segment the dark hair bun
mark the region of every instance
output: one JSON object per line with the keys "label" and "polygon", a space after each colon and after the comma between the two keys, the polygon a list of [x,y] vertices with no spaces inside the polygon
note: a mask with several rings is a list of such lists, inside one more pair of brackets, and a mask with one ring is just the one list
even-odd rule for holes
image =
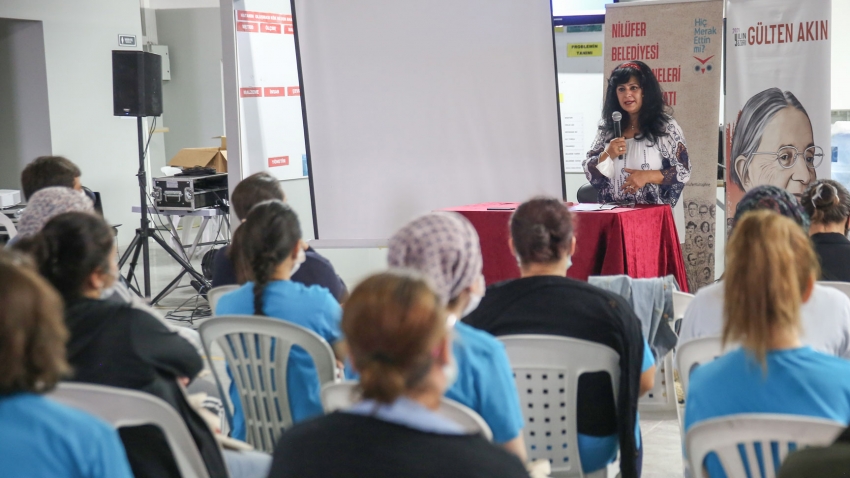
{"label": "dark hair bun", "polygon": [[820,180],[811,184],[803,194],[800,200],[803,207],[811,218],[812,222],[825,224],[845,222],[850,215],[850,194],[844,186],[833,180]]}
{"label": "dark hair bun", "polygon": [[510,229],[515,249],[522,264],[539,263],[552,263],[560,260],[570,247],[573,235],[572,215],[562,201],[554,198],[540,197],[528,201],[520,205],[511,218]]}

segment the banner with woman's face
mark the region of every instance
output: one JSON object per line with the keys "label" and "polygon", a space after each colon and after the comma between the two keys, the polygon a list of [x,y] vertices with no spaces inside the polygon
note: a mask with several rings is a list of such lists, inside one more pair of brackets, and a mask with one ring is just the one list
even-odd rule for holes
{"label": "banner with woman's face", "polygon": [[808,185],[818,178],[829,178],[830,164],[826,157],[830,149],[830,0],[730,0],[727,11],[727,57],[725,119],[725,149],[727,189],[727,217],[734,216],[737,203],[746,192],[760,185],[772,185],[785,189],[799,198]]}

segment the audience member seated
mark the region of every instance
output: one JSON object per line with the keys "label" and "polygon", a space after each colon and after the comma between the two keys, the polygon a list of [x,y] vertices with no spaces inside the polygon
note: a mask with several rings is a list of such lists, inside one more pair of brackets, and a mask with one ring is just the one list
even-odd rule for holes
{"label": "audience member seated", "polygon": [[39,232],[48,221],[54,217],[63,213],[76,211],[94,213],[92,201],[82,192],[62,186],[52,186],[39,190],[30,197],[26,207],[20,218],[18,228],[18,234],[7,246],[11,246],[22,239],[32,236]]}
{"label": "audience member seated", "polygon": [[[230,253],[240,277],[249,281],[240,288],[221,297],[217,306],[217,315],[261,315],[284,320],[311,330],[326,340],[341,358],[340,305],[326,288],[314,285],[310,286],[291,280],[292,275],[305,260],[306,245],[302,239],[301,230],[296,213],[280,200],[269,200],[255,205],[235,233]],[[293,346],[287,367],[287,387],[291,413],[295,423],[323,414],[320,396],[320,386],[314,364],[308,353],[297,346]],[[246,439],[246,426],[236,383],[231,382],[230,395],[234,410],[232,436],[241,440]]]}
{"label": "audience member seated", "polygon": [[850,241],[847,237],[848,227],[850,223],[850,194],[844,186],[833,180],[820,180],[811,184],[804,193],[801,198],[802,205],[811,218],[809,233],[820,262],[822,275],[821,280],[850,282]]}
{"label": "audience member seated", "polygon": [[[231,197],[231,202],[236,216],[244,221],[251,209],[258,203],[269,200],[277,200],[286,202],[284,193],[277,179],[265,172],[260,172],[247,177],[236,186]],[[327,288],[340,303],[344,302],[348,292],[344,283],[335,271],[331,263],[324,257],[308,246],[305,252],[305,260],[293,275],[292,280],[308,286],[317,285]],[[239,283],[229,256],[230,245],[216,251],[214,260],[212,286],[215,287]]]}
{"label": "audience member seated", "polygon": [[[495,335],[526,334],[556,335],[596,342],[614,349],[620,356],[619,410],[615,409],[610,377],[604,372],[583,375],[579,380],[578,411],[578,444],[584,473],[590,473],[602,469],[615,460],[618,452],[618,436],[623,439],[622,448],[631,451],[622,456],[635,456],[634,450],[640,450],[640,437],[635,414],[638,397],[653,387],[655,373],[654,358],[642,335],[640,322],[627,302],[621,297],[584,282],[565,277],[575,248],[572,214],[559,198],[535,198],[519,206],[511,217],[509,247],[520,264],[521,278],[491,286],[477,309],[464,318],[464,322]],[[624,469],[635,466],[635,462],[621,463],[624,476],[632,476]],[[636,470],[639,475],[641,458],[638,458]],[[617,416],[628,417],[618,424]]]}
{"label": "audience member seated", "polygon": [[[836,289],[815,284],[812,294],[801,308],[801,320],[802,324],[801,339],[803,343],[818,351],[839,357],[850,358],[850,298]],[[679,344],[701,337],[716,337],[721,335],[723,327],[724,283],[720,282],[701,288],[686,310],[683,318],[679,336]],[[809,228],[809,217],[791,194],[784,190],[774,186],[760,186],[749,191],[738,204],[732,226],[747,212],[766,209],[774,211],[795,221],[805,233]],[[753,280],[766,280],[766,277]]]}
{"label": "audience member seated", "polygon": [[442,304],[443,299],[430,289],[425,279],[407,272],[397,271],[374,275],[355,288],[345,307],[343,325],[355,369],[359,371],[362,400],[349,409],[298,425],[283,434],[275,452],[270,478],[397,477],[417,478],[450,476],[499,478],[504,477],[527,478],[528,474],[516,457],[494,446],[478,435],[469,435],[457,424],[435,413],[445,391],[456,378],[451,356],[448,315]]}
{"label": "audience member seated", "polygon": [[81,171],[74,163],[62,156],[42,156],[35,159],[24,168],[21,174],[21,181],[24,197],[29,201],[36,192],[44,188],[60,186],[82,191],[81,176]]}
{"label": "audience member seated", "polygon": [[[65,302],[65,322],[71,335],[67,348],[68,361],[73,368],[72,380],[76,381],[138,390],[157,396],[172,405],[185,422],[195,441],[211,477],[227,477],[227,472],[218,444],[203,418],[190,406],[178,380],[185,384],[203,368],[202,360],[191,344],[167,328],[156,318],[131,306],[100,299],[103,289],[112,285],[117,274],[116,254],[112,230],[101,218],[90,213],[71,212],[57,216],[50,220],[38,234],[19,244],[21,248],[32,253],[42,274],[61,294]],[[136,478],[180,476],[161,431],[152,425],[120,430]],[[228,452],[227,459],[240,462],[247,456]],[[267,460],[265,468],[250,476],[264,476],[270,456],[261,456]]]}
{"label": "audience member seated", "polygon": [[70,371],[65,356],[65,343],[68,333],[63,323],[61,298],[47,283],[34,272],[13,263],[6,253],[0,252],[0,369],[0,468],[2,476],[10,478],[54,477],[107,478],[133,478],[132,473],[117,432],[108,424],[86,413],[60,404],[41,396],[54,388],[58,380]]}
{"label": "audience member seated", "polygon": [[[767,413],[817,417],[850,424],[850,361],[821,353],[801,343],[800,307],[811,294],[819,272],[817,258],[804,231],[790,219],[768,210],[750,212],[739,218],[728,243],[724,286],[725,290],[723,344],[741,344],[741,347],[695,369],[691,375],[685,413],[686,431],[702,421],[742,413]],[[716,455],[711,454],[705,464],[711,478],[721,478],[726,476]],[[750,470],[757,469],[755,463],[750,463]]]}
{"label": "audience member seated", "polygon": [[492,429],[494,442],[526,461],[526,453],[522,432],[523,418],[512,370],[503,345],[490,334],[457,321],[476,307],[486,291],[482,271],[483,261],[477,233],[467,219],[455,213],[431,213],[413,220],[394,235],[389,241],[388,261],[390,266],[408,268],[420,271],[432,282],[449,314],[455,318],[453,349],[459,378],[447,391],[446,396],[465,405],[478,413]]}
{"label": "audience member seated", "polygon": [[823,478],[846,478],[850,469],[850,428],[848,428],[828,447],[812,447],[798,450],[789,454],[783,464],[777,478],[808,478],[812,477]]}

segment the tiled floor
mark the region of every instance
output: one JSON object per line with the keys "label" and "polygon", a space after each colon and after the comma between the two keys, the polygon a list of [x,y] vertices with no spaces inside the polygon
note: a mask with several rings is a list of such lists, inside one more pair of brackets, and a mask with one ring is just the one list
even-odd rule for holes
{"label": "tiled floor", "polygon": [[[675,411],[667,412],[641,412],[641,428],[644,447],[643,478],[674,478],[683,477],[680,435],[677,417]],[[152,275],[152,287],[154,296],[180,272],[180,266],[157,246],[152,244],[151,251]],[[192,287],[181,287],[166,297],[157,307],[163,314],[171,311],[196,295]],[[225,389],[230,385],[225,372],[223,359],[220,350],[214,349],[212,353],[212,362],[224,384]],[[196,329],[205,319],[196,319],[193,324],[174,321],[176,325],[189,326]],[[192,261],[200,271],[200,256]],[[197,304],[205,304],[204,300],[200,299]],[[188,284],[188,279],[184,279],[182,284]],[[212,380],[211,376],[206,378]]]}

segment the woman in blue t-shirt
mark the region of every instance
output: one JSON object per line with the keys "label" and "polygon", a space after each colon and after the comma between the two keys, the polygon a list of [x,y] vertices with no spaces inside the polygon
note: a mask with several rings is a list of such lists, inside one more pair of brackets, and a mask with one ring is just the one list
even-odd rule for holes
{"label": "woman in blue t-shirt", "polygon": [[493,431],[493,441],[525,461],[526,451],[522,434],[523,418],[513,374],[504,346],[490,334],[458,321],[476,307],[485,293],[484,279],[482,274],[483,262],[478,235],[471,223],[458,213],[436,212],[419,217],[407,224],[389,239],[388,262],[390,266],[415,269],[427,277],[454,319],[453,336],[453,353],[456,360],[457,380],[446,393],[447,397],[463,404],[477,412]]}
{"label": "woman in blue t-shirt", "polygon": [[[692,375],[686,403],[685,422],[686,430],[705,420],[743,413],[789,414],[825,418],[845,424],[850,423],[850,361],[817,352],[801,343],[800,307],[811,295],[819,270],[817,258],[805,233],[795,222],[772,211],[762,210],[747,213],[736,225],[728,245],[724,286],[725,290],[723,340],[725,344],[740,343],[741,347],[695,370]],[[726,477],[717,456],[710,454],[704,463],[712,478]]]}
{"label": "woman in blue t-shirt", "polygon": [[[277,199],[256,204],[249,212],[246,219],[235,232],[230,253],[240,280],[247,281],[242,287],[221,297],[217,307],[217,315],[259,315],[281,319],[306,328],[318,334],[334,347],[338,357],[342,356],[339,345],[342,334],[340,330],[341,309],[339,304],[326,288],[306,285],[289,280],[304,260],[306,245],[303,240],[297,216],[289,206]],[[291,414],[295,423],[323,414],[318,376],[311,358],[302,348],[293,345],[287,367],[287,388]],[[234,407],[232,436],[245,441],[247,433],[241,403],[235,383],[231,383],[229,394]]]}
{"label": "woman in blue t-shirt", "polygon": [[69,334],[63,322],[63,304],[59,294],[38,274],[22,266],[0,248],[0,367],[0,476],[11,478],[46,477],[69,478],[131,478],[133,474],[117,431],[105,422],[89,414],[44,397],[69,370],[65,355],[65,345]]}

